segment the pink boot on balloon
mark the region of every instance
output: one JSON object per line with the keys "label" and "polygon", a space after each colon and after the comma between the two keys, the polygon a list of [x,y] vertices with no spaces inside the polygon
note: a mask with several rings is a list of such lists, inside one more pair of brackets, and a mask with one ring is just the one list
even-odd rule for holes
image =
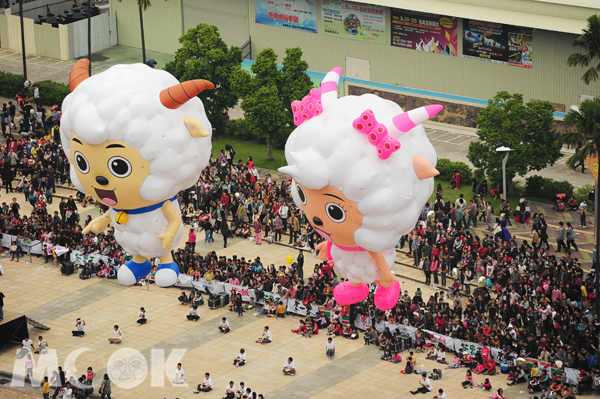
{"label": "pink boot on balloon", "polygon": [[399,282],[393,282],[391,287],[384,287],[380,285],[377,288],[374,299],[375,305],[378,309],[385,311],[392,309],[397,303],[400,295],[401,290]]}
{"label": "pink boot on balloon", "polygon": [[346,281],[337,285],[334,290],[334,297],[338,304],[342,305],[348,305],[359,302],[363,300],[368,296],[369,292],[369,288],[367,284],[363,283],[357,286],[352,285],[350,281]]}

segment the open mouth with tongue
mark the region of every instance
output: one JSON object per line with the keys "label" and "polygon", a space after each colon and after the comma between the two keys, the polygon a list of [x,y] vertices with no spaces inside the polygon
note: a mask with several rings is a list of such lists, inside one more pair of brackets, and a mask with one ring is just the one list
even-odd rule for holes
{"label": "open mouth with tongue", "polygon": [[100,200],[110,206],[113,206],[117,204],[117,199],[114,190],[104,190],[96,188],[95,189],[96,193]]}

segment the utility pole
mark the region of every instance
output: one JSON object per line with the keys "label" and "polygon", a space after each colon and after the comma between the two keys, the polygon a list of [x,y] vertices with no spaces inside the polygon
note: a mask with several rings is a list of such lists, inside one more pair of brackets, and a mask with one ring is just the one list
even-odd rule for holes
{"label": "utility pole", "polygon": [[24,81],[28,80],[27,74],[26,55],[25,41],[24,32],[24,27],[23,6],[23,0],[19,0],[20,25],[21,31],[22,50],[23,68]]}
{"label": "utility pole", "polygon": [[91,1],[93,0],[87,0],[87,4],[88,24],[88,58],[90,62],[89,65],[89,76],[92,76],[91,57]]}

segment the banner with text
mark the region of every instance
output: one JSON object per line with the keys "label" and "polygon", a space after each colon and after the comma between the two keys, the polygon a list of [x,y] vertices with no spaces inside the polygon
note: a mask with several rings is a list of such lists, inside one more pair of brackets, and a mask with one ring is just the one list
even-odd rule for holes
{"label": "banner with text", "polygon": [[483,21],[463,19],[463,57],[483,60],[496,63],[527,68],[532,68],[532,45],[533,29]]}
{"label": "banner with text", "polygon": [[386,7],[341,0],[322,0],[322,8],[323,34],[343,38],[371,42],[379,44],[386,44]]}
{"label": "banner with text", "polygon": [[259,24],[263,24],[314,33],[317,33],[317,9],[315,0],[255,0],[255,22]]}
{"label": "banner with text", "polygon": [[402,9],[391,8],[391,45],[420,51],[453,56],[457,56],[458,26],[457,28],[458,19],[454,17],[419,12]]}

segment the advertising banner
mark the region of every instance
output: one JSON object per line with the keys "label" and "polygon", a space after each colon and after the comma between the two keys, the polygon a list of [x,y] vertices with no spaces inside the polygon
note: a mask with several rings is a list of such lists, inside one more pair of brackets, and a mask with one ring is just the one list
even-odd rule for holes
{"label": "advertising banner", "polygon": [[457,28],[458,19],[453,17],[392,8],[391,13],[391,45],[420,51],[453,56],[457,56],[458,26]]}
{"label": "advertising banner", "polygon": [[381,44],[386,44],[386,7],[354,2],[339,0],[322,0],[322,8],[323,34],[343,38],[371,42]]}
{"label": "advertising banner", "polygon": [[317,13],[316,0],[255,0],[255,22],[259,24],[263,24],[308,32],[317,33]]}
{"label": "advertising banner", "polygon": [[477,59],[514,66],[528,68],[532,68],[532,41],[533,31],[531,28],[527,28],[476,20],[465,20],[463,22],[463,57]]}

